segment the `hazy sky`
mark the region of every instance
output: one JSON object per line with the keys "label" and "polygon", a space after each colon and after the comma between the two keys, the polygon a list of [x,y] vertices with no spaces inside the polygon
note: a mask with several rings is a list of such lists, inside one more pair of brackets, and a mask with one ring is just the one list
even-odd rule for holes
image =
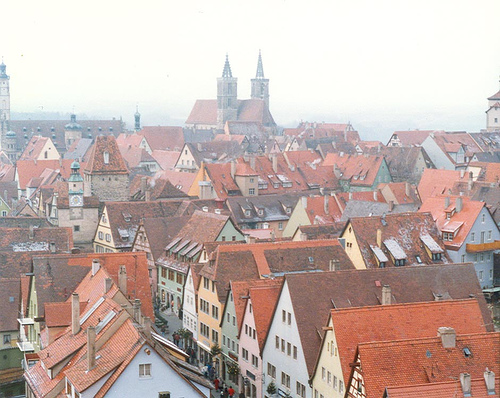
{"label": "hazy sky", "polygon": [[195,100],[216,97],[216,79],[222,72],[225,54],[229,54],[233,75],[238,77],[238,96],[242,99],[250,97],[250,79],[255,76],[258,51],[262,50],[265,75],[270,79],[271,110],[277,124],[293,127],[299,120],[339,122],[351,121],[364,138],[385,140],[396,129],[439,129],[476,131],[485,126],[486,98],[499,90],[500,58],[500,0],[441,0],[425,1],[386,0],[275,1],[271,0],[126,1],[30,1],[12,1],[2,3],[0,55],[4,57],[11,80],[11,108],[13,112],[72,112],[93,117],[122,117],[130,128],[137,103],[141,112],[143,125],[166,124],[183,124]]}

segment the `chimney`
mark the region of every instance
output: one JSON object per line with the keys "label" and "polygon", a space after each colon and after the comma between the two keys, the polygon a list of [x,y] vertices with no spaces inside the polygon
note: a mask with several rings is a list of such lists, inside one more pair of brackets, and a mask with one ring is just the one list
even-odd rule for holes
{"label": "chimney", "polygon": [[463,206],[463,198],[461,197],[457,197],[456,202],[456,212],[458,213],[462,210]]}
{"label": "chimney", "polygon": [[450,203],[450,199],[447,195],[445,198],[444,205],[444,207],[445,209],[449,207]]}
{"label": "chimney", "polygon": [[389,285],[384,285],[382,288],[382,305],[390,305],[392,301],[392,297],[391,288]]}
{"label": "chimney", "polygon": [[72,334],[75,335],[80,332],[80,309],[79,296],[77,293],[73,293],[72,296],[72,302],[71,300],[72,306],[71,305],[72,310]]}
{"label": "chimney", "polygon": [[329,197],[330,196],[326,195],[324,197],[324,210],[325,214],[329,214]]}
{"label": "chimney", "polygon": [[252,236],[248,235],[247,239],[247,243],[249,244],[253,244],[256,243],[256,238]]}
{"label": "chimney", "polygon": [[208,212],[209,209],[208,206],[203,206],[202,209],[203,212]]}
{"label": "chimney", "polygon": [[112,282],[113,283],[111,278],[106,278],[104,282],[105,284],[104,292],[105,294],[108,293],[112,286]]}
{"label": "chimney", "polygon": [[250,159],[250,165],[251,169],[255,171],[255,156],[251,156]]}
{"label": "chimney", "polygon": [[32,240],[34,239],[34,227],[35,226],[31,225],[29,227],[29,239]]}
{"label": "chimney", "polygon": [[405,185],[405,192],[407,197],[410,197],[411,191],[411,187],[410,183],[406,182]]}
{"label": "chimney", "polygon": [[456,333],[454,328],[448,327],[439,327],[438,330],[438,336],[441,337],[443,348],[455,348],[456,344]]}
{"label": "chimney", "polygon": [[374,192],[373,190],[373,197],[374,201],[377,201],[378,199],[378,193],[376,189]]}
{"label": "chimney", "polygon": [[485,382],[488,395],[494,395],[495,393],[495,373],[486,368],[484,375]]}
{"label": "chimney", "polygon": [[278,162],[277,155],[275,154],[273,154],[272,159],[272,166],[274,173],[277,173],[278,171]]}
{"label": "chimney", "polygon": [[141,302],[139,299],[135,299],[133,303],[133,317],[137,323],[141,323]]}
{"label": "chimney", "polygon": [[377,229],[376,240],[377,245],[380,249],[382,246],[382,232],[380,228]]}
{"label": "chimney", "polygon": [[231,168],[231,177],[234,179],[236,171],[236,163],[233,159],[230,164]]}
{"label": "chimney", "polygon": [[147,187],[145,193],[145,201],[147,202],[151,200],[151,188],[149,187]]}
{"label": "chimney", "polygon": [[56,246],[55,242],[50,242],[49,244],[51,254],[52,253],[56,253]]}
{"label": "chimney", "polygon": [[464,397],[470,397],[471,395],[471,375],[468,373],[461,373],[460,376],[460,381]]}
{"label": "chimney", "polygon": [[100,268],[100,264],[98,259],[93,259],[92,262],[92,276],[93,276],[98,272]]}
{"label": "chimney", "polygon": [[120,265],[120,269],[118,277],[118,286],[121,292],[126,296],[127,296],[127,273],[126,268],[123,264],[121,267]]}
{"label": "chimney", "polygon": [[197,143],[197,150],[200,152],[202,152],[202,148],[203,150],[202,145],[199,141],[199,143]]}
{"label": "chimney", "polygon": [[352,200],[353,198],[353,194],[350,190],[348,197],[349,200]]}
{"label": "chimney", "polygon": [[89,326],[87,330],[87,361],[88,367],[87,371],[91,370],[95,367],[95,363],[96,359],[95,352],[96,349],[95,344],[96,332],[95,327],[91,326]]}
{"label": "chimney", "polygon": [[463,179],[465,175],[465,171],[466,170],[462,169],[460,171],[460,179]]}
{"label": "chimney", "polygon": [[469,172],[468,185],[468,189],[469,191],[472,190],[473,184],[473,173],[471,172]]}
{"label": "chimney", "polygon": [[390,200],[388,203],[389,207],[389,212],[392,212],[394,208],[394,201]]}
{"label": "chimney", "polygon": [[152,326],[152,322],[150,318],[148,317],[144,317],[144,331],[145,335],[149,338],[151,338]]}
{"label": "chimney", "polygon": [[302,206],[305,209],[307,209],[307,196],[303,196],[302,198],[301,196]]}
{"label": "chimney", "polygon": [[147,189],[147,176],[146,178],[145,176],[141,178],[141,192],[145,193]]}

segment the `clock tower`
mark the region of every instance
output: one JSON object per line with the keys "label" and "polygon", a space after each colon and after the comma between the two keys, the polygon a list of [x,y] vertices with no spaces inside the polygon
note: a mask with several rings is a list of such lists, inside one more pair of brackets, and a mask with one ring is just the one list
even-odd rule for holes
{"label": "clock tower", "polygon": [[68,188],[69,204],[70,208],[79,207],[83,207],[83,183],[84,185],[83,179],[80,173],[80,163],[76,160],[71,164],[71,174],[68,180]]}

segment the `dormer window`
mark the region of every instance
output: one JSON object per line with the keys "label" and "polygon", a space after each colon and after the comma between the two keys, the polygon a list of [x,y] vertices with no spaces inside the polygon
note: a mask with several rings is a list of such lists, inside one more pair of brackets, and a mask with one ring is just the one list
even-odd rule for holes
{"label": "dormer window", "polygon": [[251,211],[249,210],[245,210],[245,215],[246,217],[250,217],[251,213]]}
{"label": "dormer window", "polygon": [[262,209],[258,209],[258,214],[259,216],[263,216],[264,214],[264,210]]}
{"label": "dormer window", "polygon": [[403,259],[396,259],[395,262],[395,266],[403,266],[405,265],[405,261],[407,260]]}
{"label": "dormer window", "polygon": [[290,214],[292,209],[290,208],[292,207],[287,207],[286,209],[286,213],[289,214]]}
{"label": "dormer window", "polygon": [[105,151],[103,152],[104,164],[109,164],[109,152]]}

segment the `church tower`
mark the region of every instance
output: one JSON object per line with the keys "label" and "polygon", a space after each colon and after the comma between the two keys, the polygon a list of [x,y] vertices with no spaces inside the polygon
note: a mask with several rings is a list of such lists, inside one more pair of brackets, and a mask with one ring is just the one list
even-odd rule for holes
{"label": "church tower", "polygon": [[134,127],[135,132],[137,132],[141,130],[140,118],[141,116],[139,112],[138,111],[138,106],[136,106],[136,113],[134,114],[135,124],[135,129]]}
{"label": "church tower", "polygon": [[269,79],[265,79],[264,74],[261,53],[260,49],[259,51],[258,62],[256,76],[254,79],[251,79],[251,99],[261,99],[265,101],[267,107],[269,107]]}
{"label": "church tower", "polygon": [[488,98],[488,109],[486,112],[487,122],[486,120],[487,127],[487,131],[500,131],[500,90],[495,94]]}
{"label": "church tower", "polygon": [[222,76],[223,77],[217,78],[217,129],[222,130],[227,120],[237,120],[238,101],[237,98],[237,78],[233,77],[232,74],[227,53]]}
{"label": "church tower", "polygon": [[1,144],[2,149],[5,149],[6,145],[5,140],[6,134],[9,130],[10,112],[10,98],[9,81],[10,77],[6,73],[6,67],[2,58],[2,62],[0,65],[0,122]]}

